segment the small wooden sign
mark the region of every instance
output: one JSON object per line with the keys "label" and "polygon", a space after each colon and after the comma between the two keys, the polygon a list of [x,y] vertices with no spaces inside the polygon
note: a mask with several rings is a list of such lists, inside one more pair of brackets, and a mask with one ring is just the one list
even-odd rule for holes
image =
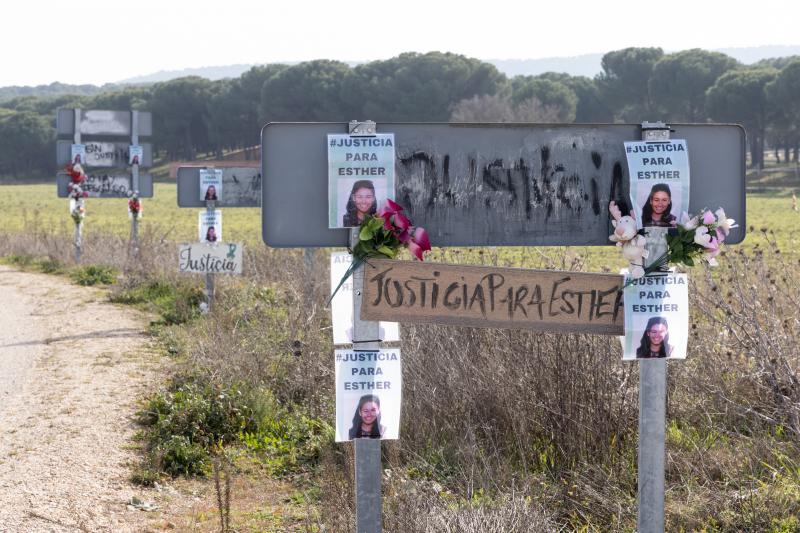
{"label": "small wooden sign", "polygon": [[184,273],[219,274],[233,274],[240,275],[242,271],[242,243],[218,243],[214,244],[200,243],[186,243],[179,245],[178,262],[179,272]]}
{"label": "small wooden sign", "polygon": [[457,265],[404,261],[370,260],[364,269],[365,278],[361,319],[478,327],[531,329],[541,331],[591,333],[614,335],[624,335],[624,309],[621,289],[624,281],[621,275]]}

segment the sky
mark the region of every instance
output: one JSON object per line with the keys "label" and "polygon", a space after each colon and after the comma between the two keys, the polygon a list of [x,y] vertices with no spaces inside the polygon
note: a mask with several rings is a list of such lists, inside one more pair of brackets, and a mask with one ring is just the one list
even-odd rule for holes
{"label": "sky", "polygon": [[102,84],[165,70],[230,65],[329,59],[360,61],[391,58],[403,52],[449,51],[481,59],[533,59],[602,53],[631,46],[660,46],[667,52],[693,48],[711,49],[773,45],[800,45],[800,0],[759,0],[744,8],[729,0],[666,0],[662,1],[596,0],[537,1],[533,0],[450,1],[422,0],[383,1],[257,0],[192,1],[180,0],[139,0],[131,3],[114,0],[83,0],[79,2],[25,0],[4,5],[4,27],[0,35],[0,86],[48,84],[55,81],[72,84]]}

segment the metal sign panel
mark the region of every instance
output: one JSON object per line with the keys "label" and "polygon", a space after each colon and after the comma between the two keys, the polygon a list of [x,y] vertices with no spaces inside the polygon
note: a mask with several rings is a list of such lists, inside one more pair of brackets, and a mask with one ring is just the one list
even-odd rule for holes
{"label": "metal sign panel", "polygon": [[[412,221],[428,230],[433,246],[538,245],[607,245],[611,230],[608,208],[610,199],[629,206],[629,178],[623,142],[641,139],[640,125],[620,124],[587,125],[579,124],[377,124],[378,132],[396,134],[396,159],[395,200],[404,206]],[[347,133],[347,123],[269,123],[262,130],[262,233],[265,244],[277,247],[345,247],[348,242],[348,229],[328,229],[327,133]],[[690,211],[722,206],[740,225],[725,242],[738,243],[745,237],[745,132],[740,126],[711,124],[672,125],[672,138],[687,140],[691,172]],[[303,224],[297,223],[301,211]]]}
{"label": "metal sign panel", "polygon": [[[84,190],[89,192],[89,198],[127,198],[132,189],[132,178],[130,174],[120,170],[108,172],[93,172],[87,173],[87,179],[82,186]],[[139,197],[144,198],[153,198],[153,182],[152,175],[139,173]],[[72,179],[65,173],[58,173],[57,178],[57,187],[58,197],[63,198],[68,197],[68,185]]]}
{"label": "metal sign panel", "polygon": [[[131,111],[91,110],[82,110],[79,130],[82,135],[97,136],[131,136]],[[75,131],[74,109],[58,109],[56,129],[59,136],[71,136]],[[152,116],[150,112],[139,111],[138,136],[152,136]]]}
{"label": "metal sign panel", "polygon": [[[261,172],[260,168],[236,167],[222,168],[222,184],[221,195],[215,206],[219,208],[230,207],[259,207],[261,203]],[[177,202],[179,207],[206,207],[206,202],[201,199],[200,186],[200,167],[179,167],[177,175]]]}
{"label": "metal sign panel", "polygon": [[361,320],[382,320],[477,327],[533,329],[531,330],[624,335],[623,277],[619,275],[462,265],[453,265],[412,261],[370,260],[364,267],[364,290],[361,312]]}
{"label": "metal sign panel", "polygon": [[[84,167],[124,167],[129,165],[129,151],[130,143],[118,142],[107,142],[89,141],[83,143],[85,147],[85,156]],[[65,165],[70,162],[72,142],[59,140],[57,144],[57,165]],[[142,142],[143,155],[139,168],[152,167],[152,144]]]}

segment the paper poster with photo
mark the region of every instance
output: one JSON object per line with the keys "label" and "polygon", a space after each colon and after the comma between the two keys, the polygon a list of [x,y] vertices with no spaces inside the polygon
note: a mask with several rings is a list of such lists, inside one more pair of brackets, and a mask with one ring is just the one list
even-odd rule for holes
{"label": "paper poster with photo", "polygon": [[222,198],[222,191],[223,169],[200,169],[199,173],[200,185],[200,200],[205,201],[220,201]]}
{"label": "paper poster with photo", "polygon": [[209,210],[199,212],[199,242],[217,243],[222,241],[222,210]]}
{"label": "paper poster with photo", "polygon": [[337,349],[335,353],[336,405],[336,443],[359,438],[397,439],[399,435],[399,426],[401,409],[402,378],[400,348],[370,351]]}
{"label": "paper poster with photo", "polygon": [[344,134],[329,134],[327,138],[328,148],[329,228],[357,227],[365,215],[372,214],[384,204],[387,198],[394,200],[395,182],[395,145],[394,134],[379,134],[369,137],[354,137]]}
{"label": "paper poster with photo", "polygon": [[689,210],[690,174],[687,145],[685,140],[671,140],[667,142],[624,142],[629,171],[631,200],[638,227],[668,227],[675,226],[682,212]]}
{"label": "paper poster with photo", "polygon": [[[353,312],[352,275],[338,290],[331,303],[331,310],[333,337],[333,345],[352,344],[353,322]],[[331,293],[335,290],[352,261],[352,255],[347,252],[332,252],[330,260],[331,282]],[[379,322],[379,339],[385,342],[394,342],[399,341],[399,325],[395,322],[383,322]]]}
{"label": "paper poster with photo", "polygon": [[141,165],[143,161],[144,155],[143,147],[140,145],[129,145],[129,165]]}
{"label": "paper poster with photo", "polygon": [[625,335],[623,342],[623,360],[650,358],[685,359],[688,340],[688,275],[670,272],[669,273],[653,274],[637,279],[624,289]]}
{"label": "paper poster with photo", "polygon": [[77,164],[86,165],[86,144],[71,144],[71,155],[70,160],[72,164]]}

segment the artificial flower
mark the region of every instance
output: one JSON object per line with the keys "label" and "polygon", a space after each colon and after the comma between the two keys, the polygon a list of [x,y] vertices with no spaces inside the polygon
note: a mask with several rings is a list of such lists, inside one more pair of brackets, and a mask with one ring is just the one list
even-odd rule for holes
{"label": "artificial flower", "polygon": [[727,218],[723,208],[720,207],[715,211],[717,227],[727,236],[732,228],[738,227],[734,219]]}
{"label": "artificial flower", "polygon": [[413,227],[410,220],[402,213],[403,207],[388,198],[385,204],[375,215],[365,217],[359,227],[359,241],[352,249],[353,260],[331,296],[330,301],[342,285],[352,274],[359,267],[369,258],[383,258],[394,259],[402,247],[406,247],[415,259],[423,260],[423,253],[431,249],[430,242],[426,231],[420,227]]}
{"label": "artificial flower", "polygon": [[691,218],[688,213],[684,211],[680,217],[679,223],[684,229],[691,230],[696,228],[699,224],[699,218],[696,216]]}

